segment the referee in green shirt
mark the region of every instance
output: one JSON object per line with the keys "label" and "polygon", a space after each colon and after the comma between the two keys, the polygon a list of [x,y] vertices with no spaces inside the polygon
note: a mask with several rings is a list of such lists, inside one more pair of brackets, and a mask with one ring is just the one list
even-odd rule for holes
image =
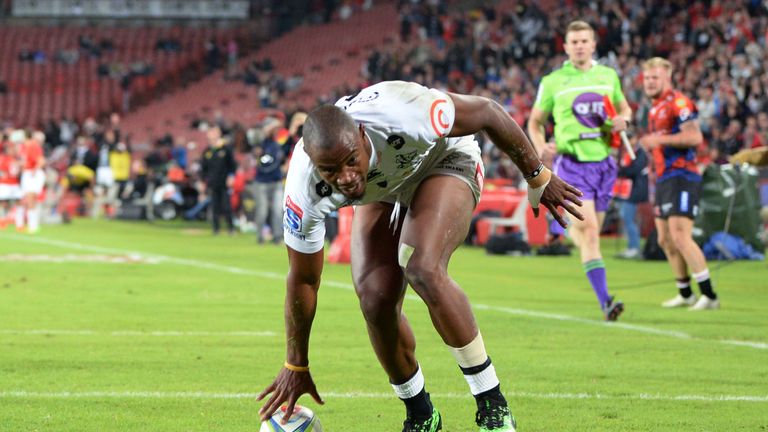
{"label": "referee in green shirt", "polygon": [[[536,100],[527,125],[530,138],[543,159],[553,157],[553,171],[564,180],[583,191],[583,221],[574,220],[570,227],[570,236],[579,248],[583,267],[596,295],[606,320],[615,321],[623,311],[624,305],[609,294],[606,277],[606,272],[600,249],[599,236],[604,217],[612,196],[612,190],[617,174],[617,164],[610,154],[611,133],[625,130],[632,113],[624,95],[616,71],[608,67],[598,65],[592,58],[596,48],[595,33],[592,27],[584,21],[574,21],[567,26],[564,48],[569,60],[559,69],[545,76],[540,83]],[[551,113],[555,124],[554,143],[546,141],[544,127]],[[606,95],[617,108],[618,115],[613,118],[607,118],[603,100]]]}

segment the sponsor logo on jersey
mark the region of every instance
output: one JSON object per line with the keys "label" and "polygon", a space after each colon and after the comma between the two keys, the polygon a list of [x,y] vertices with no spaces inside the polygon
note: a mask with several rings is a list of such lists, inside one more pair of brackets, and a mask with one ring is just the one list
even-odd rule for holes
{"label": "sponsor logo on jersey", "polygon": [[400,150],[405,144],[405,140],[402,136],[396,135],[390,135],[387,139],[388,144],[394,148],[396,150]]}
{"label": "sponsor logo on jersey", "polygon": [[315,185],[315,190],[317,194],[321,197],[327,197],[331,195],[332,193],[332,189],[330,185],[324,181],[321,180],[320,182]]}
{"label": "sponsor logo on jersey", "polygon": [[403,169],[410,165],[411,166],[418,165],[424,157],[418,155],[416,150],[415,150],[408,153],[396,155],[395,159],[396,165],[398,169]]}
{"label": "sponsor logo on jersey", "polygon": [[370,170],[367,175],[366,181],[369,182],[378,177],[383,173],[379,170],[375,168],[371,170]]}
{"label": "sponsor logo on jersey", "polygon": [[445,136],[448,132],[449,125],[445,118],[445,113],[443,107],[443,105],[447,103],[447,100],[443,99],[438,99],[433,102],[430,109],[430,115],[431,125],[433,129],[437,136],[441,137]]}
{"label": "sponsor logo on jersey", "polygon": [[583,125],[590,128],[597,128],[602,126],[606,119],[604,100],[603,95],[591,92],[587,92],[581,94],[574,99],[572,106],[572,111],[576,119]]}
{"label": "sponsor logo on jersey", "polygon": [[683,122],[691,118],[691,111],[688,107],[684,107],[680,109],[679,114],[679,120]]}
{"label": "sponsor logo on jersey", "polygon": [[370,102],[378,98],[380,95],[378,91],[374,91],[374,92],[360,95],[360,92],[346,98],[345,101],[349,103],[346,105],[345,109],[349,107],[355,103],[361,103]]}
{"label": "sponsor logo on jersey", "polygon": [[301,232],[302,226],[303,210],[295,203],[291,199],[289,195],[286,199],[285,207],[286,207],[284,222],[285,226],[289,228],[290,231],[294,231]]}

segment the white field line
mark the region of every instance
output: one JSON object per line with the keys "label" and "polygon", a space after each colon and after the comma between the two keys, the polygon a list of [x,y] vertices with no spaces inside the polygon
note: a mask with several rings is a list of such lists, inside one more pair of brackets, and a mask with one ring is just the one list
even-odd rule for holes
{"label": "white field line", "polygon": [[[0,398],[13,399],[102,399],[106,398],[129,399],[255,399],[258,393],[230,393],[196,392],[118,391],[51,392],[19,391],[0,391]],[[753,395],[698,395],[686,394],[682,395],[648,394],[649,393],[615,395],[598,393],[545,393],[523,392],[505,392],[506,396],[511,398],[532,399],[608,400],[634,400],[714,402],[751,402],[764,403],[768,402],[768,395],[759,396]],[[324,398],[335,399],[355,399],[359,398],[376,399],[390,399],[394,396],[390,393],[352,392],[345,393],[327,392],[320,395]],[[469,394],[455,393],[431,393],[432,399],[470,399]]]}
{"label": "white field line", "polygon": [[[567,315],[473,303],[473,309],[500,312],[505,314],[592,325],[610,329],[619,329],[674,338],[679,339],[712,342],[728,345],[740,346],[764,350],[768,350],[768,342],[729,340],[720,340],[697,338],[685,332],[660,329],[652,327],[619,322],[608,323],[601,320],[594,320]],[[233,266],[222,265],[198,260],[178,258],[164,255],[95,246],[71,242],[13,234],[5,234],[0,236],[19,241],[37,243],[64,248],[101,253],[124,254],[143,257],[164,262],[198,268],[203,268],[235,274],[260,277],[278,280],[285,280],[285,274],[281,273],[252,270]],[[323,280],[322,285],[348,290],[354,290],[353,284],[329,280]],[[405,299],[417,301],[422,301],[417,295],[409,294]]]}
{"label": "white field line", "polygon": [[273,337],[277,335],[274,331],[236,331],[222,332],[200,331],[135,331],[129,330],[107,331],[83,330],[37,329],[22,330],[0,329],[0,335],[38,335],[75,336],[142,336],[165,337]]}

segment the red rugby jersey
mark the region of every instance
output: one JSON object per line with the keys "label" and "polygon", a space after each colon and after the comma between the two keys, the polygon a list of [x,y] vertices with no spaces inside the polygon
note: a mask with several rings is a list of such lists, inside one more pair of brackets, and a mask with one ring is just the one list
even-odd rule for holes
{"label": "red rugby jersey", "polygon": [[[698,111],[695,105],[688,97],[673,89],[669,89],[653,101],[648,120],[650,132],[654,134],[674,134],[681,131],[681,125],[686,122],[696,120],[698,116]],[[662,145],[653,149],[653,162],[658,181],[675,176],[682,175],[696,181],[700,178],[698,169],[696,165],[696,147],[677,148]]]}

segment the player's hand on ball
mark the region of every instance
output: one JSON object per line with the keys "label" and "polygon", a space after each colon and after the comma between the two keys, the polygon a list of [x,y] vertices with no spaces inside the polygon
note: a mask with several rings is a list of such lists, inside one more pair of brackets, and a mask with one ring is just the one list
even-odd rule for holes
{"label": "player's hand on ball", "polygon": [[[583,220],[583,216],[576,206],[581,207],[582,203],[580,198],[583,194],[579,189],[565,182],[553,173],[549,182],[542,194],[540,201],[550,212],[551,214],[564,229],[568,226],[562,215],[558,213],[557,208],[561,207],[578,219]],[[538,209],[534,209],[534,215],[538,217]]]}
{"label": "player's hand on ball", "polygon": [[264,406],[259,410],[259,414],[262,421],[268,419],[285,402],[287,406],[287,413],[283,420],[284,423],[288,421],[300,396],[306,393],[312,396],[315,401],[319,404],[325,404],[318,393],[314,382],[309,371],[305,372],[296,372],[283,368],[278,375],[272,384],[269,386],[256,397],[259,402],[271,393],[271,395]]}

